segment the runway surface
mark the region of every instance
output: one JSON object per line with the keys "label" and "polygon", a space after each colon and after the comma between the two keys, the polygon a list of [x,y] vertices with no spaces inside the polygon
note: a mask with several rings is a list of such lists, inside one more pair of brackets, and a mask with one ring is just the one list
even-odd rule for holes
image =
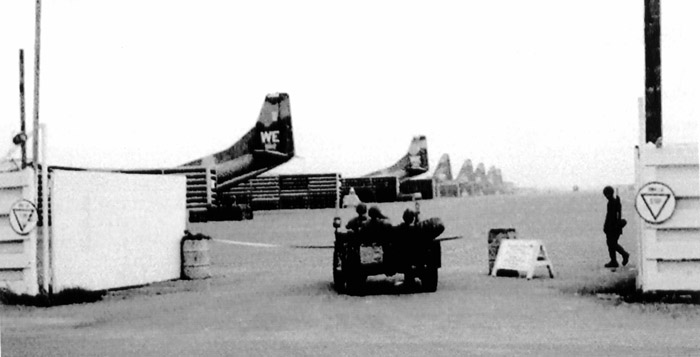
{"label": "runway surface", "polygon": [[[443,236],[463,235],[462,239],[442,242],[443,264],[436,293],[417,293],[394,284],[401,276],[370,278],[363,296],[338,295],[332,287],[331,249],[295,249],[290,246],[322,246],[332,244],[334,210],[311,210],[256,212],[254,221],[193,224],[190,231],[211,235],[212,279],[162,282],[143,287],[110,292],[102,301],[44,308],[0,305],[3,356],[364,356],[369,355],[392,356],[565,356],[700,355],[700,309],[696,305],[628,304],[613,298],[577,294],[584,289],[635,275],[637,253],[631,194],[623,197],[623,215],[631,221],[620,243],[634,253],[630,268],[614,272],[602,268],[606,258],[605,238],[602,232],[605,204],[602,194],[582,192],[531,196],[498,196],[422,201],[422,217],[441,216],[447,228]],[[519,239],[542,239],[558,275],[552,280],[545,271],[538,270],[533,280],[487,276],[487,234],[489,228],[516,228]],[[397,223],[408,203],[381,204],[383,211]],[[340,211],[344,223],[352,216],[352,210]]]}

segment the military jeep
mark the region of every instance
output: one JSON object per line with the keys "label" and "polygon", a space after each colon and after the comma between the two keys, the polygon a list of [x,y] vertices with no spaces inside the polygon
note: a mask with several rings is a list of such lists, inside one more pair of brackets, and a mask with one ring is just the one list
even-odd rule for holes
{"label": "military jeep", "polygon": [[394,226],[387,225],[373,228],[365,227],[357,232],[342,230],[336,225],[333,259],[333,283],[337,292],[355,295],[362,292],[368,276],[381,275],[392,276],[398,273],[404,274],[404,283],[410,286],[415,283],[415,278],[419,278],[421,291],[432,292],[437,291],[438,279],[438,270],[441,266],[441,248],[440,241],[435,239],[444,231],[444,227],[439,219],[433,218],[410,226]]}

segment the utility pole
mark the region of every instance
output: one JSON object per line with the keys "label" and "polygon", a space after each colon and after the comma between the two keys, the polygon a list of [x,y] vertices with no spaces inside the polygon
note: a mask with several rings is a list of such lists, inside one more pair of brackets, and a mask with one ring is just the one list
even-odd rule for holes
{"label": "utility pole", "polygon": [[[49,251],[48,202],[48,163],[46,159],[46,132],[45,125],[40,125],[39,118],[40,61],[41,27],[41,0],[36,0],[35,13],[35,33],[34,66],[34,96],[33,119],[33,165],[35,172],[34,176],[37,195],[36,199],[37,205],[41,209],[39,218],[42,225],[41,232],[36,236],[41,237],[41,246],[43,259],[41,292],[46,295],[50,294],[50,274],[54,273],[50,269]],[[40,170],[39,151],[39,145],[40,141],[42,146],[41,163],[41,168]],[[39,195],[38,189],[41,184],[41,195]],[[39,133],[41,129],[41,138]]]}
{"label": "utility pole", "polygon": [[25,110],[25,100],[24,77],[24,54],[23,49],[20,49],[19,55],[20,77],[20,84],[19,88],[20,94],[20,130],[21,130],[20,134],[23,139],[20,144],[21,148],[21,170],[25,169],[27,165],[26,148],[26,133]]}
{"label": "utility pole", "polygon": [[41,25],[40,27],[41,19],[41,0],[36,0],[35,15],[35,37],[34,60],[34,96],[33,119],[33,165],[38,175],[39,139],[39,93],[40,83],[39,79],[40,65],[40,45]]}
{"label": "utility pole", "polygon": [[657,143],[657,147],[661,145],[660,138],[662,138],[662,106],[661,83],[661,25],[660,0],[645,0],[645,27],[645,95],[646,133],[645,142]]}

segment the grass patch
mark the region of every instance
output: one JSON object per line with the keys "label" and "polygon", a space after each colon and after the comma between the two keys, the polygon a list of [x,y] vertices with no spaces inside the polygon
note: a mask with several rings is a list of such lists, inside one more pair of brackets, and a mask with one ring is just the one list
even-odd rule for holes
{"label": "grass patch", "polygon": [[158,282],[151,284],[123,287],[106,290],[91,291],[79,288],[74,288],[66,289],[50,296],[42,295],[35,296],[24,294],[17,294],[5,289],[0,289],[0,305],[15,305],[41,307],[46,307],[75,304],[91,303],[103,300],[118,299],[122,300],[131,298],[135,296],[153,296],[186,292],[206,290],[210,289],[211,284],[210,280],[189,280],[175,279],[173,280]]}
{"label": "grass patch", "polygon": [[0,289],[0,303],[7,305],[17,305],[43,307],[97,302],[101,300],[106,295],[106,291],[90,291],[79,288],[70,288],[49,296],[45,295],[37,295],[17,294],[5,289]]}
{"label": "grass patch", "polygon": [[[628,272],[613,274],[598,278],[597,280],[589,282],[575,288],[575,293],[582,295],[593,295],[603,299],[621,301],[619,302],[642,304],[685,304],[700,305],[700,292],[692,291],[669,291],[643,292],[636,287],[636,272]],[[572,289],[564,289],[570,293]]]}
{"label": "grass patch", "polygon": [[630,296],[636,294],[636,275],[631,272],[624,274],[613,274],[595,278],[595,280],[585,283],[581,286],[577,287],[576,293],[583,295],[614,294],[621,296]]}

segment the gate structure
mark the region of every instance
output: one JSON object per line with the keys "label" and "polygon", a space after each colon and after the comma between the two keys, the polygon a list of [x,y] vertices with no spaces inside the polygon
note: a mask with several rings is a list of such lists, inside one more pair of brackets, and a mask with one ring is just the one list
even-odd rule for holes
{"label": "gate structure", "polygon": [[36,224],[38,220],[38,212],[34,204],[37,200],[33,169],[29,168],[19,171],[0,173],[0,287],[17,294],[37,295],[39,293],[37,277],[37,233]]}
{"label": "gate structure", "polygon": [[666,145],[660,147],[650,144],[644,145],[638,149],[636,161],[637,193],[635,200],[636,209],[640,217],[639,242],[640,251],[637,287],[644,291],[700,291],[700,181],[697,143]]}

